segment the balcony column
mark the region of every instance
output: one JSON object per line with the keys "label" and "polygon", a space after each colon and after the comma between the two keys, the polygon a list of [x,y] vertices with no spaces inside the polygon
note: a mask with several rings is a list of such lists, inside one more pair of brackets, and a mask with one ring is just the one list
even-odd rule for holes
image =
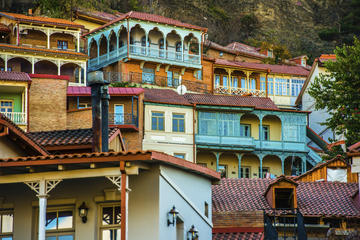
{"label": "balcony column", "polygon": [[3,70],[7,71],[8,67],[8,56],[6,53],[5,55],[4,63],[5,69]]}
{"label": "balcony column", "polygon": [[249,90],[250,88],[250,75],[253,73],[249,71],[245,71],[246,75],[246,89]]}
{"label": "balcony column", "polygon": [[87,83],[87,67],[86,63],[87,62],[83,63],[84,75],[84,84],[86,87]]}
{"label": "balcony column", "polygon": [[231,75],[233,71],[232,69],[226,69],[226,70],[228,74],[228,92],[230,93],[232,92],[232,88],[233,84],[232,82]]}
{"label": "balcony column", "polygon": [[198,49],[199,62],[198,62],[200,65],[201,61],[201,41],[199,41],[198,46],[199,51]]}
{"label": "balcony column", "polygon": [[119,36],[116,35],[116,55],[118,58],[119,54],[119,39],[120,35],[118,31]]}
{"label": "balcony column", "polygon": [[181,42],[181,50],[182,58],[182,62],[184,62],[184,40],[182,37]]}
{"label": "balcony column", "polygon": [[35,61],[34,57],[31,58],[32,62],[32,74],[36,73],[35,72],[34,70],[35,68]]}
{"label": "balcony column", "polygon": [[77,40],[77,52],[80,52],[80,32],[77,32],[76,38]]}
{"label": "balcony column", "polygon": [[280,157],[281,163],[282,175],[285,175],[284,164],[286,156],[282,155],[278,156]]}
{"label": "balcony column", "polygon": [[99,47],[100,41],[99,40],[95,42],[97,42],[97,64],[101,63],[100,62],[100,45]]}
{"label": "balcony column", "polygon": [[260,174],[259,178],[263,178],[263,164],[262,166],[263,160],[263,154],[258,154],[258,157],[260,162],[258,163],[260,163],[259,166],[259,176]]}
{"label": "balcony column", "polygon": [[47,29],[46,36],[47,34],[47,49],[50,49],[50,29]]}
{"label": "balcony column", "polygon": [[260,120],[259,127],[259,135],[260,149],[262,149],[262,141],[264,140],[263,131],[263,116],[264,115],[260,114],[258,116]]}
{"label": "balcony column", "polygon": [[28,117],[28,90],[29,90],[27,86],[24,91],[24,111],[23,111],[25,114],[24,118],[24,122],[28,123],[28,122],[27,119],[28,121],[27,115]]}
{"label": "balcony column", "polygon": [[165,53],[164,51],[165,54],[164,55],[166,59],[168,58],[167,49],[167,35],[165,35],[164,40],[164,49]]}
{"label": "balcony column", "polygon": [[61,64],[59,59],[57,63],[58,69],[58,75],[61,75]]}
{"label": "balcony column", "polygon": [[306,166],[306,156],[303,156],[301,157],[302,161],[302,174],[306,172],[307,171]]}
{"label": "balcony column", "polygon": [[145,55],[147,56],[149,52],[149,47],[148,44],[149,46],[148,39],[148,34],[150,33],[146,32],[145,35]]}
{"label": "balcony column", "polygon": [[216,159],[216,171],[219,172],[219,159],[222,153],[223,152],[211,152],[215,155]]}
{"label": "balcony column", "polygon": [[109,60],[110,52],[110,40],[109,36],[110,38],[110,34],[107,39],[107,60]]}
{"label": "balcony column", "polygon": [[238,178],[241,178],[241,161],[243,154],[241,153],[236,153],[236,155],[238,159]]}

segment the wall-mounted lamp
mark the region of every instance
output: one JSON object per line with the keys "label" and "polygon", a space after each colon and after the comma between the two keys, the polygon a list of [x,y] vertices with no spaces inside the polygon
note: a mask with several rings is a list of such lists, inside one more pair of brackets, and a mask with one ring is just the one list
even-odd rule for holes
{"label": "wall-mounted lamp", "polygon": [[167,222],[168,226],[176,224],[175,223],[176,217],[179,213],[175,207],[174,205],[171,210],[168,213],[168,218]]}
{"label": "wall-mounted lamp", "polygon": [[188,232],[188,240],[197,240],[199,236],[198,235],[198,230],[193,226],[195,225],[192,225]]}
{"label": "wall-mounted lamp", "polygon": [[83,223],[86,223],[87,221],[88,209],[89,209],[85,204],[85,202],[84,202],[79,206],[78,211],[79,209],[79,216],[82,220]]}

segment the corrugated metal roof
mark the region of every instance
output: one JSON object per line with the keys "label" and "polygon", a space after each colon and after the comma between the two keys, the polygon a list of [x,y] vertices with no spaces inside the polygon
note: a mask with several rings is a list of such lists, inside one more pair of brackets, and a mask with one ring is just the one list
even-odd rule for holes
{"label": "corrugated metal roof", "polygon": [[31,81],[31,79],[27,73],[21,72],[16,72],[4,71],[0,71],[0,80],[4,80],[21,81]]}
{"label": "corrugated metal roof", "polygon": [[[144,92],[144,89],[140,88],[137,88],[109,87],[109,94],[115,96],[125,96],[138,95]],[[73,86],[69,86],[67,90],[67,95],[70,96],[91,96],[91,88],[89,87]]]}

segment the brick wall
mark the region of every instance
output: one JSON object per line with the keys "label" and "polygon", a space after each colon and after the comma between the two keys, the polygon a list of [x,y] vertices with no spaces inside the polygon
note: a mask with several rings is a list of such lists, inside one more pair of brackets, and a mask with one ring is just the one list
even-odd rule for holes
{"label": "brick wall", "polygon": [[212,215],[213,223],[213,227],[216,228],[243,227],[264,227],[263,216],[263,212],[261,211],[242,211],[240,212],[233,211],[229,212],[213,212],[213,217]]}
{"label": "brick wall", "polygon": [[67,119],[66,128],[69,129],[89,128],[93,127],[92,126],[92,108],[85,108],[83,109],[75,110],[71,110],[67,111]]}
{"label": "brick wall", "polygon": [[66,80],[45,78],[32,78],[32,82],[29,93],[29,131],[45,131],[65,129],[66,127],[66,100],[67,82]]}

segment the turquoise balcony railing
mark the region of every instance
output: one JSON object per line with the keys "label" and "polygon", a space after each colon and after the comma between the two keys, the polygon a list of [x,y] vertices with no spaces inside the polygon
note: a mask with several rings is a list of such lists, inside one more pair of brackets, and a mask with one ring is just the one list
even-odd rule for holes
{"label": "turquoise balcony railing", "polygon": [[248,137],[226,136],[216,136],[200,135],[196,135],[195,140],[196,144],[201,148],[218,149],[231,149],[246,150],[250,151],[255,150],[255,142],[253,138],[252,137]]}

